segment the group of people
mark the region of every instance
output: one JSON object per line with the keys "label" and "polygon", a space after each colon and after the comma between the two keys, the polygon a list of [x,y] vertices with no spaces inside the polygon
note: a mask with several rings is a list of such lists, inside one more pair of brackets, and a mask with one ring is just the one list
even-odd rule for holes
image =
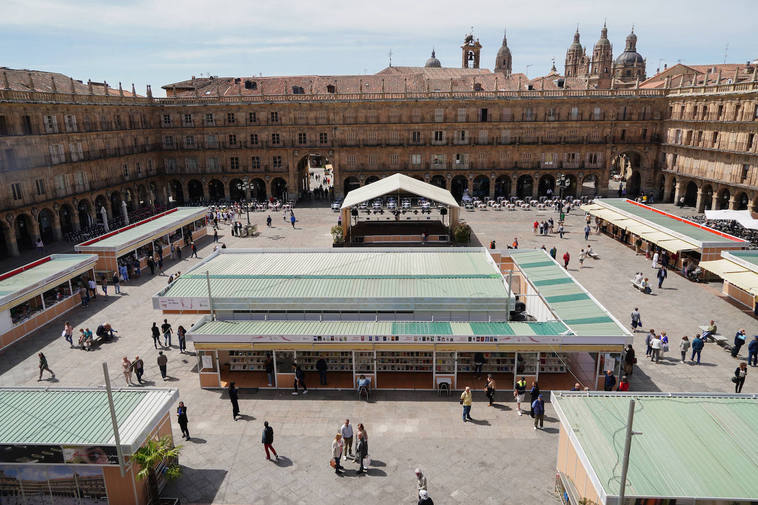
{"label": "group of people", "polygon": [[[344,468],[341,464],[342,459],[347,460],[349,458],[358,463],[359,467],[356,473],[358,475],[366,473],[368,464],[368,436],[365,428],[363,424],[359,423],[354,430],[348,418],[339,429],[332,443],[332,455],[331,466],[335,469],[335,473],[342,475]],[[354,438],[358,438],[355,444],[355,455],[353,455],[353,444]]]}
{"label": "group of people", "polygon": [[[538,385],[537,381],[532,381],[529,393],[530,416],[534,419],[534,429],[542,428],[544,420],[544,401]],[[471,410],[473,403],[473,393],[470,386],[466,386],[460,397],[459,402],[463,409],[462,414],[463,422],[473,421],[471,414]],[[513,394],[516,402],[516,411],[519,416],[523,415],[521,404],[526,401],[527,387],[527,381],[523,376],[516,382]],[[492,375],[488,373],[484,390],[487,399],[489,407],[494,407],[494,402],[496,391],[496,382]]]}

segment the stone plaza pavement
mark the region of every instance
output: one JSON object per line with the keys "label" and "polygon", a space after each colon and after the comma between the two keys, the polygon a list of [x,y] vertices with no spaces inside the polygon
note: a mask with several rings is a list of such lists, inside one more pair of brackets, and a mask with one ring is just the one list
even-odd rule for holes
{"label": "stone plaza pavement", "polygon": [[[369,403],[356,401],[353,392],[315,392],[295,398],[287,393],[244,391],[239,400],[244,418],[233,422],[229,402],[224,393],[199,389],[194,354],[180,354],[175,346],[167,351],[170,381],[161,382],[148,326],[161,318],[149,298],[167,282],[167,276],[143,277],[122,287],[122,296],[97,297],[86,309],[78,308],[0,354],[0,386],[102,386],[101,362],[108,362],[113,386],[124,387],[119,365],[122,356],[140,355],[145,361],[147,385],[178,388],[189,410],[191,441],[184,444],[182,456],[183,477],[167,486],[165,496],[179,496],[183,503],[270,504],[345,503],[358,500],[365,504],[415,503],[414,467],[420,466],[429,479],[429,492],[436,503],[534,504],[559,502],[553,492],[558,423],[548,404],[545,431],[533,431],[529,417],[518,417],[502,390],[496,408],[487,408],[482,392],[478,393],[472,413],[475,423],[463,424],[456,396],[439,398],[435,393],[380,392]],[[517,235],[521,248],[557,245],[559,258],[568,248],[573,258],[568,270],[625,325],[632,307],[639,306],[645,326],[667,331],[676,350],[681,334],[692,335],[708,318],[716,319],[721,333],[729,337],[741,326],[754,335],[757,320],[719,297],[719,285],[692,284],[672,272],[663,289],[648,297],[633,289],[627,281],[635,271],[652,272],[649,262],[608,237],[593,235],[589,240],[602,259],[585,261],[585,267],[579,272],[577,256],[584,243],[582,213],[568,215],[566,238],[533,236],[531,225],[535,218],[546,219],[551,212],[522,211],[512,212],[478,211],[461,213],[476,233],[475,242],[487,245],[494,238],[502,248]],[[730,377],[737,362],[715,344],[706,344],[701,366],[676,363],[672,351],[658,365],[642,359],[631,380],[633,390],[674,391],[733,391]],[[295,208],[298,221],[295,229],[272,213],[274,227],[265,228],[265,213],[250,215],[262,233],[256,238],[230,238],[226,225],[220,229],[221,239],[229,247],[330,247],[330,229],[338,217],[329,208]],[[349,472],[338,478],[328,465],[331,439],[345,418],[366,424],[373,463],[367,476],[354,476],[352,461],[344,463]],[[119,338],[91,353],[69,348],[59,334],[66,318],[77,328],[109,321],[119,332]],[[260,440],[263,419],[275,428],[275,444],[281,456],[279,464],[265,461]],[[37,357],[38,351],[44,351],[57,379],[37,382]],[[187,271],[198,259],[167,263],[166,272]],[[0,272],[31,260],[31,256],[0,261]],[[758,393],[758,379],[749,374],[743,392]],[[173,326],[192,324],[195,316],[170,317]],[[213,250],[209,239],[200,247],[201,260]],[[643,347],[643,332],[634,337],[638,353]],[[182,441],[175,424],[175,441]]]}

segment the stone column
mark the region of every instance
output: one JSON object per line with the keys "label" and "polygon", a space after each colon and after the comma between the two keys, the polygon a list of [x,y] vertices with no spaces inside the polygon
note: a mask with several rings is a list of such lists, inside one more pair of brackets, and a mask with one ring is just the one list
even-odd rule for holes
{"label": "stone column", "polygon": [[32,242],[36,242],[37,238],[41,238],[39,223],[38,218],[39,214],[35,215],[32,215],[31,223],[30,234]]}
{"label": "stone column", "polygon": [[60,215],[59,210],[58,210],[53,213],[53,220],[52,225],[54,240],[58,241],[62,240],[62,235]]}
{"label": "stone column", "polygon": [[79,232],[81,229],[81,224],[79,216],[79,211],[76,205],[74,205],[74,210],[72,213],[72,230],[75,232]]}
{"label": "stone column", "polygon": [[665,203],[665,202],[669,202],[669,197],[671,192],[673,181],[673,177],[670,176],[665,178],[664,183],[664,192],[662,201]]}
{"label": "stone column", "polygon": [[[675,186],[675,189],[674,202],[677,205],[681,197],[681,192],[683,184],[682,182],[677,182]],[[699,207],[702,194],[701,190],[698,190],[697,203],[696,207]]]}
{"label": "stone column", "polygon": [[736,200],[736,195],[730,195],[729,204],[728,209],[733,210],[736,208],[737,201]]}
{"label": "stone column", "polygon": [[719,192],[718,190],[714,190],[712,197],[711,209],[714,210],[719,210],[718,205],[719,201],[718,203],[719,197],[718,199]]}
{"label": "stone column", "polygon": [[697,191],[696,210],[698,213],[703,212],[704,207],[705,203],[703,200],[703,191],[700,187]]}
{"label": "stone column", "polygon": [[18,256],[20,255],[15,234],[15,228],[12,224],[8,226],[2,226],[2,232],[4,236],[5,241],[8,252],[11,256]]}
{"label": "stone column", "polygon": [[496,198],[495,197],[495,188],[496,178],[494,173],[489,177],[490,182],[489,187],[489,197],[492,199]]}

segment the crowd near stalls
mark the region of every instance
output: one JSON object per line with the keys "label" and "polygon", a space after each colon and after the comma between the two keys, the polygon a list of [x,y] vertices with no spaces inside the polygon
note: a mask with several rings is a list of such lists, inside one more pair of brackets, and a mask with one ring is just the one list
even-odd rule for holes
{"label": "crowd near stalls", "polygon": [[0,275],[0,348],[4,348],[41,327],[52,320],[77,306],[80,302],[80,292],[88,290],[88,282],[95,278],[94,272],[97,256],[89,254],[54,254]]}
{"label": "crowd near stalls", "polygon": [[350,191],[338,207],[332,207],[341,212],[340,221],[344,229],[344,235],[347,245],[357,245],[428,243],[444,244],[451,241],[451,234],[458,220],[459,205],[448,190],[401,174],[395,174]]}
{"label": "crowd near stalls", "polygon": [[489,251],[483,248],[421,248],[274,250],[221,249],[153,296],[154,307],[166,314],[204,314],[187,333],[197,352],[200,385],[207,388],[220,388],[234,381],[239,387],[291,388],[298,373],[309,388],[352,389],[363,375],[373,388],[402,389],[462,389],[467,385],[481,385],[489,372],[505,387],[514,385],[521,376],[548,389],[567,389],[577,381],[594,389],[603,370],[618,369],[623,348],[632,340],[630,334],[546,252],[525,250]]}
{"label": "crowd near stalls", "polygon": [[[4,407],[0,422],[0,502],[5,505],[44,504],[113,505],[145,505],[152,503],[148,487],[151,479],[137,479],[140,467],[133,459],[134,455],[149,439],[161,438],[173,445],[170,417],[171,406],[178,398],[178,391],[169,389],[113,390],[113,405],[119,417],[119,445],[115,441],[107,394],[104,389],[1,388],[0,402]],[[157,492],[164,487],[166,480],[164,473],[157,471],[155,475]],[[162,467],[172,462],[164,460]]]}
{"label": "crowd near stalls", "polygon": [[202,207],[183,207],[172,209],[144,220],[84,242],[75,246],[77,252],[87,254],[96,254],[98,258],[95,269],[99,275],[110,276],[117,271],[123,281],[136,277],[152,262],[156,263],[164,257],[169,257],[175,248],[188,246],[206,235],[206,219],[207,209]]}
{"label": "crowd near stalls", "polygon": [[731,251],[744,249],[751,245],[748,241],[641,203],[626,199],[597,199],[581,207],[585,212],[594,217],[596,229],[626,244],[640,254],[644,254],[650,258],[659,258],[664,255],[669,259],[668,267],[675,271],[680,271],[690,277],[701,261],[709,261],[719,259],[722,251]]}
{"label": "crowd near stalls", "polygon": [[[751,211],[738,211],[728,210],[712,211],[706,210],[706,216],[698,215],[687,217],[687,219],[719,231],[723,232],[750,242],[751,247],[758,247],[758,219],[753,219]],[[710,217],[713,215],[719,217]]]}

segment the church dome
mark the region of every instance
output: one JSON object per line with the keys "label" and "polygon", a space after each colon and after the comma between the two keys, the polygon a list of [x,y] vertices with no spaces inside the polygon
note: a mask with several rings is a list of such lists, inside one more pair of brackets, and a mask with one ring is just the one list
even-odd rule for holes
{"label": "church dome", "polygon": [[583,51],[582,50],[582,47],[580,41],[580,35],[578,29],[577,30],[574,35],[572,44],[569,47],[569,51],[575,50],[579,52]]}
{"label": "church dome", "polygon": [[644,63],[644,59],[636,50],[637,37],[634,33],[632,28],[632,32],[627,37],[624,51],[616,58],[615,63],[618,66],[634,66],[636,64],[640,65]]}
{"label": "church dome", "polygon": [[607,28],[604,22],[604,25],[601,31],[601,36],[600,38],[595,45],[595,48],[610,47],[610,42],[607,37]]}
{"label": "church dome", "polygon": [[435,51],[433,50],[431,54],[431,56],[426,62],[424,66],[428,68],[440,68],[442,67],[441,62],[437,59],[435,55]]}

